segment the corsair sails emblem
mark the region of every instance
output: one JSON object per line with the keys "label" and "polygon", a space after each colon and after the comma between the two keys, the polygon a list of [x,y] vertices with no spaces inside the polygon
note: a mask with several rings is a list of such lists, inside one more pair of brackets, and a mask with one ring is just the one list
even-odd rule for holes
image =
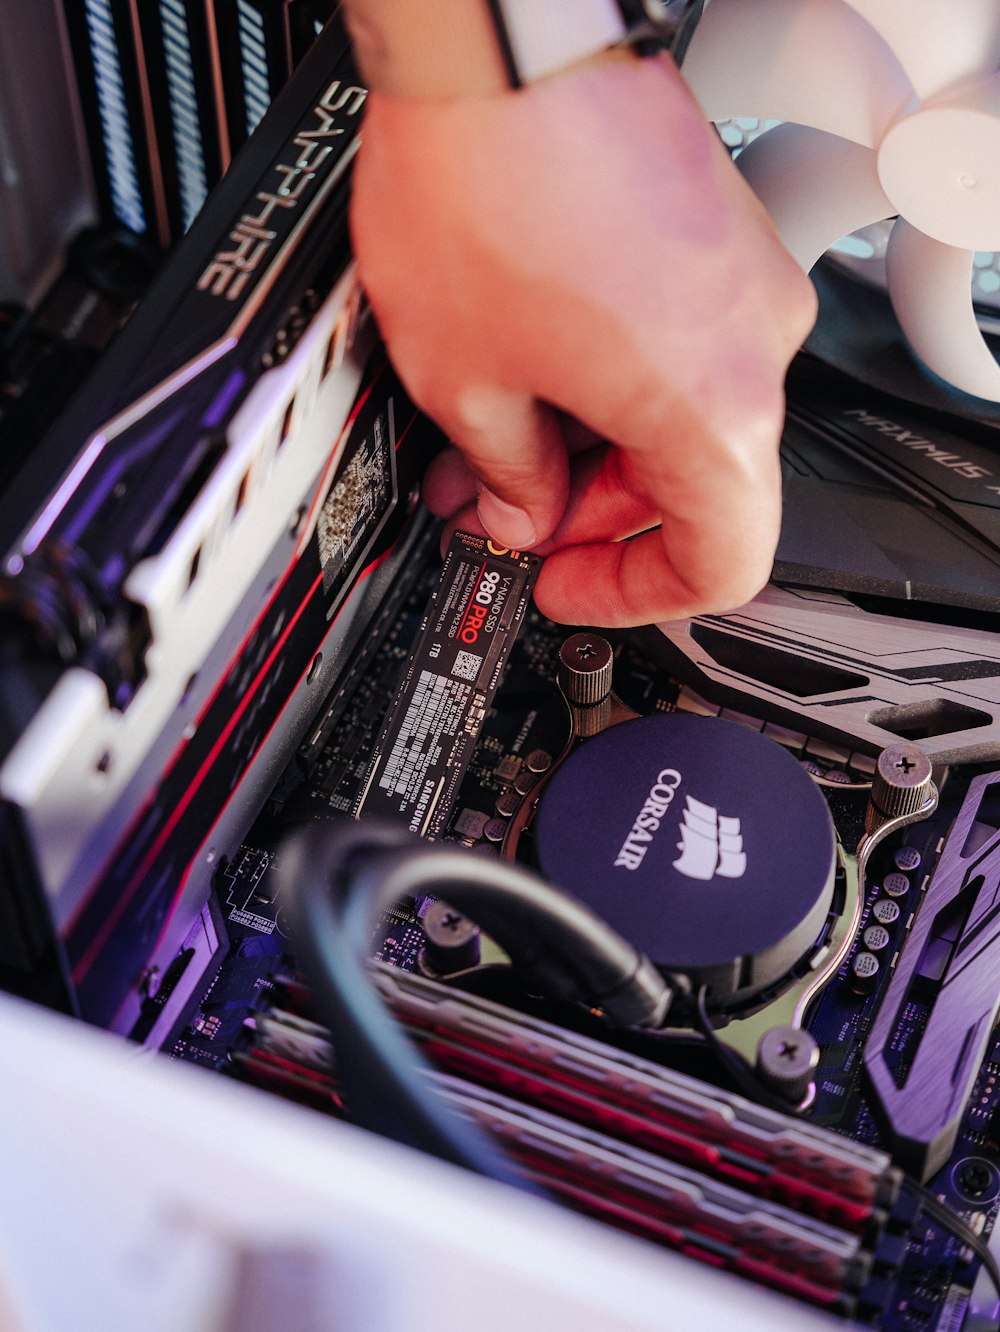
{"label": "corsair sails emblem", "polygon": [[742,878],[747,868],[739,818],[720,816],[716,809],[697,800],[688,795],[680,829],[681,841],[677,844],[681,854],[672,866],[685,876],[706,882],[717,876],[734,879]]}

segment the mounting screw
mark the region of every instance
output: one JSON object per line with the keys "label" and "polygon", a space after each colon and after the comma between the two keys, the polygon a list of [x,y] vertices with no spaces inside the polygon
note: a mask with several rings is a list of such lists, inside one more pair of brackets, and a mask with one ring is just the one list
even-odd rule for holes
{"label": "mounting screw", "polygon": [[932,766],[929,758],[919,747],[910,743],[899,743],[888,747],[880,754],[873,779],[866,827],[870,831],[880,823],[915,813],[926,803],[933,793]]}
{"label": "mounting screw", "polygon": [[612,687],[613,655],[611,646],[604,637],[591,633],[577,633],[566,639],[560,650],[558,674],[559,684],[570,703],[582,707],[594,706],[609,696]]}
{"label": "mounting screw", "polygon": [[800,1105],[808,1093],[812,1075],[819,1061],[820,1053],[818,1044],[809,1032],[792,1026],[780,1026],[771,1029],[762,1036],[758,1048],[756,1065],[758,1076],[768,1087],[792,1105]]}
{"label": "mounting screw", "polygon": [[420,957],[421,970],[433,976],[451,975],[477,965],[480,959],[480,931],[475,923],[442,901],[435,901],[426,908],[421,919],[424,936],[424,944]]}

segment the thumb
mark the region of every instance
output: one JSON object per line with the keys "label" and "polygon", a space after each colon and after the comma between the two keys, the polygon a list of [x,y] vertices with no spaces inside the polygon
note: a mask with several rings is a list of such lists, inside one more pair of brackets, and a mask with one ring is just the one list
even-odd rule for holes
{"label": "thumb", "polygon": [[450,411],[436,404],[432,413],[462,453],[477,482],[479,518],[488,534],[498,543],[516,549],[529,549],[552,534],[563,516],[568,496],[568,461],[564,442],[554,411],[527,394],[493,387],[464,390]]}

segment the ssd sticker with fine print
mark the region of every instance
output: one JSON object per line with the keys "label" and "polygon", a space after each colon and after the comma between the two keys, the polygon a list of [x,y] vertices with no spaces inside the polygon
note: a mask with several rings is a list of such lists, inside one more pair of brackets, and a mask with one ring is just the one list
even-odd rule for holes
{"label": "ssd sticker with fine print", "polygon": [[380,734],[363,791],[354,814],[404,820],[410,830],[430,839],[442,835],[503,670],[525,614],[541,560],[537,556],[500,547],[484,537],[457,531],[450,541],[439,584],[427,609],[399,698]]}

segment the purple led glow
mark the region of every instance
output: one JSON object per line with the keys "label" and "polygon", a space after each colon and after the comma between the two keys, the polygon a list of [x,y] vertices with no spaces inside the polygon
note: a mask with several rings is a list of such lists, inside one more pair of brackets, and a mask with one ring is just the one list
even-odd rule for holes
{"label": "purple led glow", "polygon": [[31,555],[46,536],[76,490],[92,468],[110,440],[118,436],[213,364],[237,345],[237,338],[230,337],[222,340],[180,369],[155,389],[116,417],[103,431],[92,438],[70,472],[29,530],[21,546],[23,555]]}

